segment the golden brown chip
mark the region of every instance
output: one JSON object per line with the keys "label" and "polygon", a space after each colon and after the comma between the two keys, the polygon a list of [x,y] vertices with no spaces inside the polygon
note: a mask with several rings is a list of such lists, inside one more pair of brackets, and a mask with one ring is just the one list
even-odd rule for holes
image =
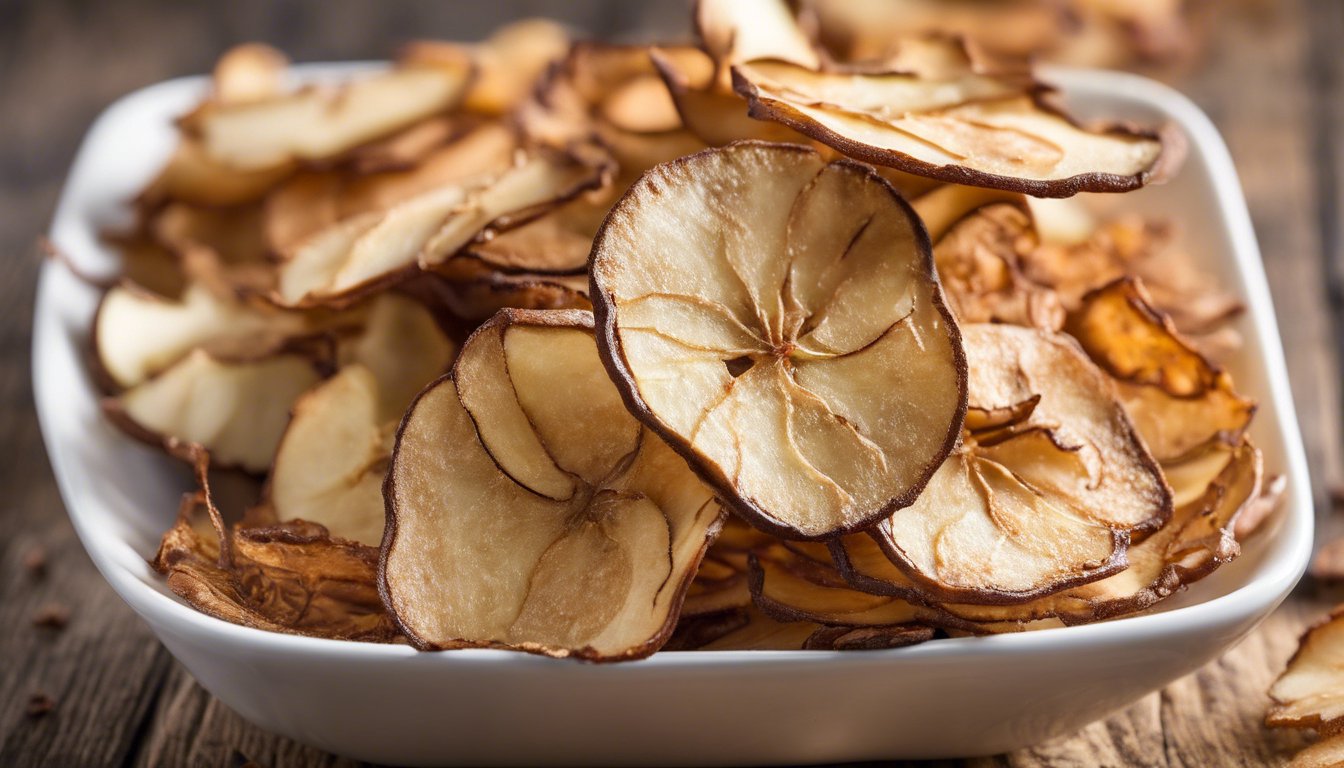
{"label": "golden brown chip", "polygon": [[[1236,557],[1240,550],[1232,530],[1239,515],[1258,495],[1261,477],[1261,453],[1247,441],[1234,450],[1222,445],[1216,449],[1227,459],[1211,478],[1205,469],[1199,474],[1206,479],[1196,497],[1178,504],[1172,517],[1162,528],[1128,549],[1129,567],[1109,577],[1018,605],[974,605],[951,602],[938,603],[939,609],[963,621],[982,623],[981,631],[1010,631],[1013,624],[1055,619],[1069,626],[1142,611],[1213,572],[1221,565]],[[835,560],[843,575],[855,588],[881,595],[907,596],[913,584],[905,573],[888,561],[873,542],[855,534],[831,544]]]}
{"label": "golden brown chip", "polygon": [[599,662],[639,658],[655,652],[670,636],[687,587],[723,518],[717,503],[674,452],[628,415],[598,358],[590,314],[574,310],[541,312],[504,311],[479,329],[465,345],[452,373],[424,391],[403,420],[385,490],[389,514],[381,582],[389,609],[415,645],[425,650],[486,645]]}
{"label": "golden brown chip", "polygon": [[1040,244],[1025,197],[1016,194],[947,184],[920,197],[911,204],[930,229],[935,265],[952,310],[960,322],[1000,322],[1058,331],[1064,325],[1065,311],[1054,291],[1030,282],[1021,271],[1021,258]]}
{"label": "golden brown chip", "polygon": [[866,526],[913,500],[956,441],[963,414],[965,370],[956,327],[941,300],[924,231],[902,199],[866,167],[845,160],[827,165],[814,151],[795,146],[743,142],[669,163],[645,175],[611,212],[594,245],[591,267],[601,353],[637,418],[669,440],[728,503],[757,526],[787,538],[818,539]]}
{"label": "golden brown chip", "polygon": [[735,517],[730,517],[725,522],[719,535],[706,553],[688,590],[681,612],[682,619],[744,608],[752,602],[748,585],[748,557],[752,551],[770,545],[776,539],[754,529]]}
{"label": "golden brown chip", "polygon": [[1309,746],[1294,756],[1292,760],[1287,764],[1286,768],[1338,768],[1344,764],[1344,735],[1330,735]]}
{"label": "golden brown chip", "polygon": [[1174,462],[1214,440],[1236,444],[1255,413],[1256,403],[1235,393],[1230,375],[1203,357],[1180,336],[1170,319],[1153,308],[1138,281],[1125,278],[1084,296],[1080,309],[1070,315],[1067,328],[1097,364],[1116,379],[1121,400],[1150,449],[1161,462]]}
{"label": "golden brown chip", "polygon": [[[390,642],[399,634],[382,607],[376,584],[378,550],[330,537],[322,527],[301,522],[262,529],[227,530],[212,502],[208,484],[202,490],[184,497],[176,525],[165,534],[151,566],[166,577],[170,588],[195,608],[224,621],[270,631],[337,639]],[[198,476],[202,471],[202,454],[198,454]]]}
{"label": "golden brown chip", "polygon": [[1306,632],[1302,638],[1299,649],[1289,661],[1287,667],[1271,687],[1269,694],[1274,703],[1266,717],[1266,726],[1275,727],[1313,728],[1323,733],[1335,734],[1344,726],[1344,609],[1337,607],[1326,620]]}
{"label": "golden brown chip", "polygon": [[1015,421],[976,416],[993,426],[967,435],[962,446],[942,465],[916,502],[880,521],[870,532],[887,554],[930,597],[958,602],[1007,604],[1027,601],[1110,575],[1123,568],[1130,531],[1154,531],[1172,515],[1172,493],[1117,400],[1110,381],[1066,336],[1003,325],[967,325],[962,328],[970,375],[968,412],[989,414],[1004,411],[1017,415]]}
{"label": "golden brown chip", "polygon": [[945,41],[946,55],[918,57],[936,65],[934,73],[904,69],[881,72],[830,71],[783,61],[751,61],[733,67],[734,88],[750,102],[750,116],[783,124],[854,158],[954,183],[1011,190],[1044,197],[1066,197],[1084,191],[1120,192],[1167,180],[1174,174],[1184,154],[1184,138],[1170,129],[1159,132],[1139,130],[1123,124],[1084,129],[1048,98],[1049,89],[1019,72],[992,72],[978,65],[957,41]]}

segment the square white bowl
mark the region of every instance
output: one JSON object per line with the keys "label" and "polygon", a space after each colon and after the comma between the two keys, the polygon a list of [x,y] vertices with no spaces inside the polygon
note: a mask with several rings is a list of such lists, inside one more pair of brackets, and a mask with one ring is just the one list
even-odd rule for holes
{"label": "square white bowl", "polygon": [[[1313,541],[1310,485],[1275,318],[1249,215],[1227,150],[1208,118],[1189,101],[1165,86],[1132,75],[1051,69],[1049,78],[1064,85],[1077,112],[1180,125],[1190,140],[1190,156],[1176,181],[1116,198],[1122,207],[1175,220],[1205,267],[1217,271],[1250,310],[1236,322],[1246,345],[1230,366],[1240,389],[1261,402],[1251,433],[1264,452],[1266,468],[1289,476],[1288,499],[1273,524],[1246,543],[1240,559],[1148,613],[1092,625],[1019,634],[942,640],[903,649],[861,652],[685,652],[660,654],[641,662],[598,666],[491,650],[421,653],[406,646],[363,644],[268,633],[226,623],[196,612],[171,593],[147,564],[190,479],[180,465],[118,433],[101,415],[84,355],[98,292],[52,262],[40,276],[34,334],[34,386],[43,435],[67,509],[85,547],[103,575],[204,687],[245,718],[265,728],[344,756],[395,764],[749,764],[970,756],[1003,752],[1075,730],[1202,666],[1244,638],[1287,594],[1305,570]],[[199,77],[167,81],[128,95],[103,112],[83,142],[57,209],[50,238],[85,271],[111,273],[117,256],[98,239],[100,229],[128,221],[127,202],[155,173],[176,140],[170,121],[202,96],[207,82]],[[305,77],[350,72],[350,65],[312,65]]]}

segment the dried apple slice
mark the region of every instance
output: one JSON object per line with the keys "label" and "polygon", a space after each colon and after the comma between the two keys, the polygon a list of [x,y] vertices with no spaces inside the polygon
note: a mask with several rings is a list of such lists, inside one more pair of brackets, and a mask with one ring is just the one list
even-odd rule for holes
{"label": "dried apple slice", "polygon": [[846,160],[827,165],[816,152],[801,147],[744,142],[681,159],[647,173],[612,210],[596,240],[591,264],[593,300],[600,327],[599,348],[632,412],[671,443],[727,502],[756,526],[787,539],[819,539],[860,528],[911,502],[955,443],[963,421],[966,372],[958,332],[938,288],[924,231],[904,201],[869,169]]}
{"label": "dried apple slice", "polygon": [[381,605],[376,585],[377,550],[330,538],[319,526],[300,524],[228,532],[204,493],[186,494],[175,526],[165,533],[151,566],[166,577],[169,588],[201,612],[231,623],[274,632],[370,642],[392,642],[399,634]]}
{"label": "dried apple slice", "polygon": [[851,588],[831,564],[804,557],[779,544],[751,553],[750,585],[753,602],[759,610],[778,621],[809,621],[829,626],[860,627],[908,627],[915,624],[962,625],[952,617],[934,608],[899,598],[867,594]]}
{"label": "dried apple slice", "polygon": [[805,621],[783,622],[771,618],[753,607],[748,607],[741,614],[736,626],[731,626],[728,631],[708,642],[688,649],[709,651],[776,650],[801,650],[812,636],[826,627],[817,623]]}
{"label": "dried apple slice", "polygon": [[1213,440],[1236,445],[1256,411],[1256,403],[1235,393],[1231,376],[1191,347],[1178,333],[1170,319],[1152,306],[1139,282],[1124,278],[1084,296],[1081,308],[1070,316],[1067,328],[1094,360],[1117,380],[1118,391],[1132,420],[1154,455],[1162,462],[1175,462]]}
{"label": "dried apple slice", "polygon": [[[1144,610],[1204,577],[1240,554],[1233,531],[1237,518],[1257,499],[1261,481],[1261,456],[1248,441],[1235,448],[1216,446],[1219,460],[1181,474],[1185,484],[1198,485],[1198,491],[1178,491],[1178,502],[1170,522],[1127,551],[1129,567],[1112,576],[1031,601],[1014,605],[980,605],[939,601],[938,608],[962,620],[982,624],[982,631],[1011,631],[1014,624],[1053,619],[1071,626]],[[880,595],[907,596],[913,582],[880,553],[876,545],[860,536],[848,536],[831,545],[836,563],[848,582],[858,589]]]}
{"label": "dried apple slice", "polygon": [[131,434],[154,444],[185,442],[203,445],[222,466],[238,467],[251,472],[264,472],[269,466],[289,419],[289,408],[296,398],[322,378],[310,356],[294,354],[280,354],[249,361],[233,362],[217,359],[199,348],[155,377],[105,401],[105,409],[113,421]]}
{"label": "dried apple slice", "polygon": [[747,113],[747,102],[728,87],[719,88],[714,61],[705,53],[698,58],[688,56],[674,59],[653,48],[649,54],[671,97],[683,125],[709,146],[720,146],[742,139],[806,143],[805,137],[783,126],[752,119]]}
{"label": "dried apple slice", "polygon": [[351,80],[337,88],[310,86],[292,94],[238,103],[207,103],[183,120],[185,131],[198,138],[207,156],[216,163],[241,171],[262,171],[295,163],[327,160],[368,141],[382,138],[418,121],[452,108],[466,94],[474,69],[465,56],[457,60],[434,59],[406,60],[390,71]]}
{"label": "dried apple slice", "polygon": [[487,319],[503,308],[511,308],[531,310],[564,309],[591,310],[592,306],[586,295],[587,276],[565,276],[543,277],[523,275],[488,274],[465,280],[452,279],[439,284],[437,294],[456,317],[478,323]]}
{"label": "dried apple slice", "polygon": [[346,366],[336,375],[299,397],[293,404],[293,415],[276,452],[267,488],[267,499],[279,522],[302,520],[323,525],[333,536],[375,547],[381,543],[384,521],[382,486],[390,456],[395,425],[379,418],[379,382],[367,368],[358,364]]}
{"label": "dried apple slice", "polygon": [[771,545],[775,539],[750,527],[735,517],[730,517],[725,522],[718,536],[705,555],[687,593],[681,612],[682,618],[704,615],[745,608],[751,601],[748,579],[748,558],[751,551]]}
{"label": "dried apple slice", "polygon": [[795,20],[789,5],[782,0],[700,0],[695,4],[694,23],[702,44],[726,75],[727,69],[738,64],[765,59],[787,62],[814,69],[821,65],[821,58],[812,43]]}
{"label": "dried apple slice", "polygon": [[[1172,514],[1172,492],[1117,400],[1110,380],[1065,336],[1004,325],[969,325],[962,328],[970,373],[969,412],[1013,412],[1018,420],[967,435],[964,445],[940,467],[916,503],[882,520],[870,531],[891,560],[929,597],[971,603],[1021,603],[1110,575],[1124,568],[1129,533],[1157,530]],[[1032,400],[1030,409],[1017,406]]]}
{"label": "dried apple slice", "polygon": [[1299,649],[1289,661],[1285,670],[1270,688],[1269,693],[1274,702],[1264,722],[1271,727],[1313,728],[1323,733],[1335,734],[1344,726],[1344,617],[1344,609],[1337,607],[1325,621],[1306,632],[1301,640]]}
{"label": "dried apple slice", "polygon": [[655,652],[670,636],[686,589],[723,518],[717,503],[676,454],[627,414],[597,355],[590,314],[579,311],[530,312],[506,309],[479,329],[464,347],[452,373],[424,391],[403,420],[386,486],[389,529],[385,537],[381,581],[387,606],[417,648],[492,646],[600,662],[639,658]]}
{"label": "dried apple slice", "polygon": [[1337,768],[1344,763],[1344,735],[1330,735],[1298,752],[1285,768]]}
{"label": "dried apple slice", "polygon": [[[940,58],[937,76],[903,71],[863,73],[828,71],[786,62],[754,61],[733,67],[734,88],[749,100],[751,117],[781,123],[854,158],[945,181],[1017,191],[1044,197],[1067,197],[1082,191],[1121,192],[1164,181],[1173,176],[1183,155],[1183,137],[1168,129],[1160,133],[1119,125],[1085,129],[1041,96],[1048,89],[1017,73],[991,73],[977,66],[963,49]],[[960,53],[960,67],[947,65]]]}
{"label": "dried apple slice", "polygon": [[936,267],[953,312],[961,322],[1001,322],[1059,331],[1065,320],[1064,307],[1054,292],[1027,280],[1021,269],[1022,256],[1038,246],[1039,238],[1025,197],[1014,193],[947,184],[924,195],[911,204],[930,230]]}
{"label": "dried apple slice", "polygon": [[279,348],[284,340],[314,330],[314,320],[301,314],[222,297],[199,284],[188,284],[179,300],[171,300],[129,285],[115,286],[104,295],[95,316],[92,338],[95,356],[101,375],[117,388],[133,387],[158,374],[197,347],[225,356],[234,356],[239,353],[257,354]]}
{"label": "dried apple slice", "polygon": [[424,386],[447,371],[456,353],[456,346],[446,335],[430,311],[421,303],[403,295],[390,293],[377,296],[364,311],[361,328],[357,334],[343,337],[337,346],[337,361],[339,365],[358,364],[368,369],[377,380],[376,418],[379,424],[399,421],[411,402]]}
{"label": "dried apple slice", "polygon": [[573,156],[538,149],[521,158],[519,163],[502,172],[445,185],[410,198],[380,212],[371,211],[347,218],[315,234],[296,246],[279,268],[278,302],[288,307],[347,303],[370,292],[399,282],[445,261],[486,230],[500,230],[522,224],[587,190],[604,185],[610,169],[582,162]]}

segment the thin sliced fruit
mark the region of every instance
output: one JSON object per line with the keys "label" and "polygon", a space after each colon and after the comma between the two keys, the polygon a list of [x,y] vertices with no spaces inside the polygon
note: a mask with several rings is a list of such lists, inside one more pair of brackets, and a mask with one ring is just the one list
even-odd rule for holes
{"label": "thin sliced fruit", "polygon": [[752,551],[769,545],[775,541],[773,537],[755,530],[734,516],[726,520],[720,533],[705,555],[687,593],[681,612],[681,618],[719,613],[724,611],[742,609],[751,603],[748,581],[748,557]]}
{"label": "thin sliced fruit", "polygon": [[389,71],[349,81],[336,88],[312,86],[273,98],[236,103],[205,104],[186,120],[184,128],[199,139],[208,158],[224,166],[241,171],[260,171],[300,162],[310,163],[330,159],[363,143],[384,137],[434,114],[448,111],[465,95],[474,71],[469,61],[464,57],[457,61],[408,62]]}
{"label": "thin sliced fruit", "polygon": [[1337,607],[1327,620],[1307,631],[1301,640],[1299,649],[1289,661],[1285,670],[1270,688],[1269,694],[1274,703],[1266,717],[1266,726],[1275,727],[1313,728],[1324,733],[1337,733],[1344,724],[1344,611]]}
{"label": "thin sliced fruit", "polygon": [[396,293],[386,293],[374,298],[364,312],[359,333],[343,337],[337,344],[337,361],[339,365],[356,364],[364,366],[374,375],[377,383],[377,420],[380,424],[399,421],[414,397],[429,383],[447,371],[456,353],[456,346],[443,331],[431,312],[418,301]]}
{"label": "thin sliced fruit", "polygon": [[1344,735],[1329,735],[1297,753],[1285,768],[1336,768],[1344,764]]}
{"label": "thin sliced fruit", "polygon": [[609,171],[558,153],[539,151],[530,154],[506,171],[432,189],[379,212],[371,211],[347,218],[309,237],[293,249],[279,269],[278,301],[285,306],[298,306],[346,303],[364,294],[401,281],[443,262],[488,229],[500,230],[526,222],[582,192],[604,184]]}
{"label": "thin sliced fruit", "polygon": [[268,500],[279,522],[302,520],[323,525],[333,536],[375,547],[381,543],[384,521],[382,486],[390,456],[394,425],[379,419],[379,388],[377,378],[366,368],[358,364],[350,365],[295,400],[292,419],[278,445],[267,487]]}
{"label": "thin sliced fruit", "polygon": [[295,354],[278,354],[251,361],[230,362],[218,359],[198,349],[156,377],[135,386],[105,402],[105,409],[117,424],[132,434],[153,443],[184,442],[203,445],[221,466],[238,467],[251,472],[264,472],[269,466],[289,419],[290,406],[299,395],[322,379],[310,356]]}
{"label": "thin sliced fruit", "polygon": [[1198,352],[1177,332],[1171,320],[1153,307],[1139,282],[1126,277],[1086,295],[1079,310],[1070,316],[1067,328],[1094,360],[1117,380],[1118,391],[1132,420],[1155,456],[1163,462],[1174,462],[1214,440],[1236,445],[1257,409],[1255,402],[1236,393],[1230,375]]}
{"label": "thin sliced fruit", "polygon": [[263,305],[224,298],[198,284],[188,284],[176,302],[126,284],[114,287],[105,294],[95,315],[93,334],[93,347],[100,373],[118,388],[133,387],[158,374],[196,348],[202,348],[221,356],[255,355],[276,349],[287,339],[315,330],[313,320],[299,313],[277,310]]}
{"label": "thin sliced fruit", "polygon": [[439,283],[437,293],[455,316],[478,323],[492,317],[499,309],[510,308],[534,310],[553,309],[572,309],[591,310],[592,306],[586,295],[587,276],[544,276],[487,274],[464,280],[453,279]]}
{"label": "thin sliced fruit", "polygon": [[900,197],[869,169],[846,160],[826,165],[816,152],[801,147],[744,142],[672,162],[646,174],[612,211],[595,242],[590,271],[601,353],[636,416],[670,442],[731,506],[755,525],[785,538],[818,539],[861,528],[912,502],[957,440],[964,412],[965,366],[956,325],[942,302],[923,229]]}
{"label": "thin sliced fruit", "polygon": [[[950,182],[1010,190],[1045,197],[1066,197],[1084,191],[1120,192],[1163,181],[1173,176],[1184,153],[1183,138],[1169,129],[1159,133],[1118,125],[1084,129],[1042,96],[1048,90],[1020,72],[988,72],[978,65],[951,40],[936,76],[905,71],[871,72],[823,71],[815,67],[775,61],[752,61],[733,68],[734,88],[750,102],[750,116],[783,124],[854,158]],[[948,66],[960,54],[961,66]]]}
{"label": "thin sliced fruit", "polygon": [[[937,606],[960,619],[984,625],[988,631],[1003,631],[1013,625],[1052,619],[1071,626],[1142,611],[1208,575],[1237,556],[1240,550],[1232,531],[1237,519],[1256,498],[1262,477],[1260,452],[1247,442],[1234,450],[1221,445],[1217,450],[1228,460],[1207,479],[1200,493],[1177,506],[1170,522],[1127,551],[1129,566],[1115,575],[1028,602],[1014,605],[977,605],[942,601]],[[856,588],[879,594],[906,595],[912,583],[904,572],[880,558],[875,546],[851,535],[835,545],[836,561],[844,575]]]}
{"label": "thin sliced fruit", "polygon": [[817,68],[821,62],[820,56],[807,36],[796,22],[788,4],[782,0],[699,0],[695,5],[694,22],[701,43],[725,73],[731,66],[756,60],[767,59],[789,62],[809,68]]}
{"label": "thin sliced fruit", "polygon": [[389,512],[381,581],[387,605],[414,644],[425,649],[486,645],[601,662],[638,658],[654,653],[670,636],[685,592],[723,517],[718,505],[676,454],[627,414],[597,355],[590,313],[503,311],[477,331],[464,347],[452,374],[424,391],[403,420],[385,490]]}
{"label": "thin sliced fruit", "polygon": [[[916,503],[879,522],[870,532],[891,559],[931,598],[958,602],[998,604],[1022,603],[1113,574],[1125,567],[1125,551],[1131,531],[1151,532],[1171,516],[1173,493],[1119,404],[1110,381],[1066,336],[1003,325],[970,325],[962,327],[970,371],[969,406],[972,412],[1014,411],[1027,414],[1000,427],[969,434],[962,447],[942,465]],[[1031,401],[1031,409],[1014,408]]]}
{"label": "thin sliced fruit", "polygon": [[166,578],[169,588],[199,611],[230,623],[274,632],[370,642],[392,642],[399,634],[382,606],[376,587],[377,550],[329,537],[320,526],[301,523],[258,529],[227,530],[205,491],[185,495],[175,526],[165,533],[151,565]]}

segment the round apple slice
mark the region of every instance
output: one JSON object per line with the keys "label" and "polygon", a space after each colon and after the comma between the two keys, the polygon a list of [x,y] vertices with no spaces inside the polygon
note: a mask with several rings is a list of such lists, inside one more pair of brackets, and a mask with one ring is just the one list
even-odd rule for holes
{"label": "round apple slice", "polygon": [[1009,326],[976,324],[963,327],[970,372],[969,411],[984,428],[969,432],[963,446],[941,466],[916,503],[879,522],[870,532],[890,558],[930,598],[955,602],[1001,604],[1021,603],[1114,574],[1126,566],[1125,552],[1131,533],[1156,530],[1172,515],[1172,491],[1117,400],[1110,381],[1067,336]]}
{"label": "round apple slice", "polygon": [[957,441],[965,412],[966,366],[958,330],[941,297],[924,229],[905,202],[870,168],[845,160],[827,165],[817,152],[797,146],[744,142],[674,161],[648,172],[613,209],[595,241],[590,273],[601,354],[633,414],[685,456],[701,477],[753,525],[786,539],[820,539],[865,527],[912,502]]}
{"label": "round apple slice", "polygon": [[381,584],[387,606],[414,644],[423,649],[490,646],[600,662],[640,658],[655,652],[669,638],[686,590],[724,515],[710,493],[672,450],[627,414],[597,355],[591,313],[574,310],[533,311],[503,310],[480,328],[463,348],[452,374],[425,389],[403,420],[385,487],[389,526],[384,538]]}

